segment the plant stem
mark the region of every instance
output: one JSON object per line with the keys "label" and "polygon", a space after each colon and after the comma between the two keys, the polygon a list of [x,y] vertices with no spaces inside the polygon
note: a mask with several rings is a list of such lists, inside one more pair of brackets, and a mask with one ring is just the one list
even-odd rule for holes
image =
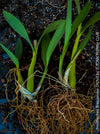
{"label": "plant stem", "polygon": [[[62,74],[62,66],[63,66],[64,57],[65,57],[66,51],[67,51],[69,44],[68,45],[66,45],[67,46],[66,48],[65,47],[63,48],[63,51],[60,57],[60,62],[59,62],[59,74],[61,77],[64,75]],[[65,45],[64,46],[65,46]]]}
{"label": "plant stem", "polygon": [[29,77],[34,73],[34,69],[36,61],[36,51],[33,51],[33,55],[32,58],[31,63],[28,70],[28,77],[29,79],[27,81],[27,90],[32,93],[34,89],[34,77],[33,75],[30,79]]}
{"label": "plant stem", "polygon": [[[71,59],[72,60],[74,56],[75,52],[76,53],[78,46],[81,35],[82,34],[78,34],[75,41],[72,52]],[[78,31],[80,28],[79,26]]]}
{"label": "plant stem", "polygon": [[38,85],[38,87],[42,85],[43,82],[47,72],[48,65],[46,65],[41,79]]}
{"label": "plant stem", "polygon": [[[75,60],[70,70],[69,76],[69,80],[72,88],[75,89],[76,83],[76,60]],[[71,57],[71,61],[72,60],[77,50],[79,42],[81,36],[80,32],[81,28],[81,24],[78,28],[77,35],[74,45]]]}
{"label": "plant stem", "polygon": [[24,81],[22,77],[21,73],[19,69],[19,65],[16,65],[17,72],[18,82],[22,85]]}

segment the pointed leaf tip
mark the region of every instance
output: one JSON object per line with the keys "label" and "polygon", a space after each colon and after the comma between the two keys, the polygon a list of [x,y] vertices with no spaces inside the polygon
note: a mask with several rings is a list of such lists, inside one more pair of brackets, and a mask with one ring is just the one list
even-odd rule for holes
{"label": "pointed leaf tip", "polygon": [[9,50],[2,44],[0,42],[0,45],[2,48],[8,55],[12,61],[16,66],[19,66],[19,61],[18,60],[13,53]]}
{"label": "pointed leaf tip", "polygon": [[15,17],[15,16],[8,12],[4,10],[3,11],[3,15],[6,20],[11,27],[21,36],[29,43],[32,49],[33,52],[34,50],[34,49],[28,35],[26,30],[24,26],[20,21],[20,20]]}

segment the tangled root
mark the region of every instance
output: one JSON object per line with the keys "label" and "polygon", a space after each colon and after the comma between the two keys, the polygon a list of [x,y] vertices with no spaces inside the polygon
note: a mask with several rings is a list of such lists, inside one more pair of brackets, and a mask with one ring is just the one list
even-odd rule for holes
{"label": "tangled root", "polygon": [[[18,114],[18,118],[21,123],[23,127],[27,132],[29,134],[74,134],[85,131],[87,134],[89,133],[93,134],[93,130],[91,122],[89,118],[90,113],[94,111],[93,110],[92,102],[89,98],[76,93],[65,91],[67,92],[62,92],[58,94],[53,96],[46,102],[45,107],[43,101],[43,95],[41,100],[40,98],[40,103],[36,102],[31,102],[27,100],[24,99],[19,105],[18,101],[18,97],[16,100],[16,111]],[[87,127],[88,124],[88,129]]]}
{"label": "tangled root", "polygon": [[44,112],[42,108],[37,105],[39,104],[30,102],[26,105],[24,102],[23,105],[17,110],[19,121],[21,121],[21,123],[23,127],[27,132],[29,134],[36,134],[40,133],[42,134],[43,129],[44,131],[44,126],[46,126],[46,122],[43,116]]}
{"label": "tangled root", "polygon": [[[92,134],[93,130],[92,125],[89,118],[90,113],[93,111],[92,102],[88,99],[79,94],[70,92],[70,94],[68,91],[63,94],[60,94],[56,96],[52,97],[52,98],[49,103],[48,106],[49,113],[53,116],[54,116],[56,121],[55,124],[57,127],[55,128],[55,132],[63,134],[65,133],[72,134],[72,133],[74,134],[85,131],[86,133],[91,132]],[[89,123],[90,128],[87,129],[87,124]],[[57,122],[57,126],[56,124]]]}
{"label": "tangled root", "polygon": [[93,111],[92,100],[88,97],[84,96],[80,94],[69,91],[65,91],[63,87],[61,86],[55,85],[51,85],[46,89],[41,89],[41,90],[36,99],[37,99],[37,102],[32,102],[24,98],[22,100],[20,94],[15,92],[16,96],[14,100],[13,101],[13,106],[11,103],[11,108],[12,106],[15,110],[13,112],[17,111],[19,121],[20,121],[23,127],[27,132],[29,134],[77,134],[81,132],[82,133],[83,131],[88,134],[89,133],[93,134],[93,125],[92,125],[89,117],[90,115]]}

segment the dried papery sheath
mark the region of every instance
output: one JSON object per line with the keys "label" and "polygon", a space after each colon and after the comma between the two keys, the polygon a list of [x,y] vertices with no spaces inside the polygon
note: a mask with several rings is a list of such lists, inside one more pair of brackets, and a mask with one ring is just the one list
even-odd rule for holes
{"label": "dried papery sheath", "polygon": [[38,40],[33,40],[33,44],[36,51],[37,41]]}
{"label": "dried papery sheath", "polygon": [[39,86],[36,90],[36,92],[31,93],[25,88],[17,82],[19,87],[18,92],[17,90],[17,94],[20,90],[20,93],[24,96],[22,97],[27,98],[32,101],[36,102],[36,99],[35,101],[33,97],[38,93],[38,92],[40,88]]}
{"label": "dried papery sheath", "polygon": [[17,92],[18,94],[19,90],[23,96],[24,97],[30,99],[28,100],[33,100],[33,97],[30,92],[19,84],[17,85],[19,85],[19,88]]}
{"label": "dried papery sheath", "polygon": [[37,94],[39,91],[41,87],[40,85],[36,90],[36,91],[31,94],[33,96],[37,95]]}
{"label": "dried papery sheath", "polygon": [[60,81],[62,81],[63,80],[61,75],[58,71],[58,76]]}
{"label": "dried papery sheath", "polygon": [[73,64],[77,58],[81,51],[81,49],[79,50],[78,51],[75,55],[73,59],[69,64],[65,72],[63,82],[66,86],[67,84],[68,86],[72,91],[73,89],[68,85],[68,79],[70,70]]}
{"label": "dried papery sheath", "polygon": [[69,84],[67,83],[68,84],[63,83],[65,84],[65,89],[68,90],[69,89],[73,91],[73,90]]}
{"label": "dried papery sheath", "polygon": [[69,74],[71,67],[72,66],[70,66],[65,73],[64,76],[63,82],[64,84],[68,84],[68,80]]}

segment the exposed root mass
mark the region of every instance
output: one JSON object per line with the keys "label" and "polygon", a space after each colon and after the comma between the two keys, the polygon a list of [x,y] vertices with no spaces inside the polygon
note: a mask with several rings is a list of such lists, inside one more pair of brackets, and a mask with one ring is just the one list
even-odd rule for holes
{"label": "exposed root mass", "polygon": [[52,85],[52,84],[46,89],[41,89],[41,90],[36,98],[38,100],[35,102],[29,101],[28,99],[22,98],[20,93],[18,92],[17,94],[16,90],[19,88],[17,87],[15,91],[16,96],[14,100],[12,101],[14,102],[13,105],[11,103],[11,108],[12,106],[15,110],[13,112],[17,111],[19,121],[20,121],[23,127],[27,132],[29,134],[77,134],[84,131],[84,132],[93,134],[93,125],[92,125],[89,117],[92,112],[94,111],[91,98],[80,94],[69,91],[65,91],[64,87],[60,86],[56,85],[58,84]]}

